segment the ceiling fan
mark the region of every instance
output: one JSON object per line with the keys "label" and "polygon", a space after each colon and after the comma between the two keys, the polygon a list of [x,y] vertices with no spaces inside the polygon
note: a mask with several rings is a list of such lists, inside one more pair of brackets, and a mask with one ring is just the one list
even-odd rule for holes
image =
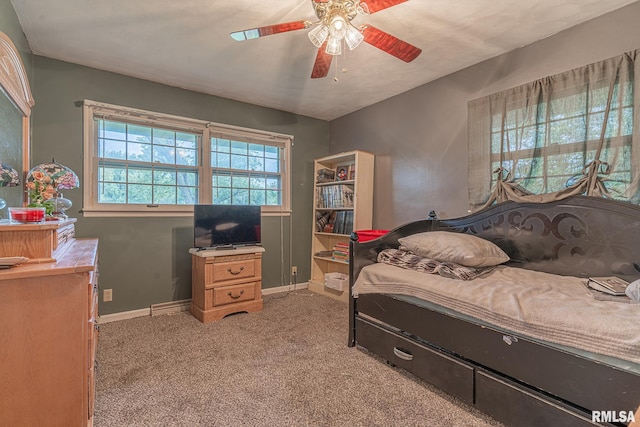
{"label": "ceiling fan", "polygon": [[321,78],[327,76],[333,57],[342,53],[343,43],[352,50],[363,41],[380,49],[406,62],[411,62],[421,53],[420,49],[408,43],[370,25],[354,26],[351,22],[357,15],[369,15],[409,0],[311,0],[314,9],[319,21],[313,22],[303,20],[259,27],[230,33],[233,40],[242,41],[271,35],[313,27],[308,34],[309,39],[318,49],[313,69],[310,78]]}

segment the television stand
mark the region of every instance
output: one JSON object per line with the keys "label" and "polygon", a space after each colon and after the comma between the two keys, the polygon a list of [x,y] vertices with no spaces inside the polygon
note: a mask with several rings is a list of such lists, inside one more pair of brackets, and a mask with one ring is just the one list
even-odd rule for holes
{"label": "television stand", "polygon": [[261,261],[264,248],[259,246],[247,246],[243,247],[223,247],[227,249],[233,249],[232,253],[216,248],[201,250],[193,248],[189,251],[192,255],[192,294],[191,313],[199,320],[204,323],[219,320],[230,314],[242,312],[254,312],[261,311],[263,306],[261,290]]}

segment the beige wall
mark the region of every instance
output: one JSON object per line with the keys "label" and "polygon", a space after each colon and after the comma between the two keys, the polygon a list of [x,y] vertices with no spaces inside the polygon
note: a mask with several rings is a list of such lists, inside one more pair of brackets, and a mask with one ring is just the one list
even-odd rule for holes
{"label": "beige wall", "polygon": [[362,149],[376,154],[374,221],[374,228],[390,228],[426,216],[432,208],[441,218],[462,216],[467,213],[468,190],[467,181],[467,103],[471,100],[504,89],[620,54],[640,47],[640,32],[637,27],[640,20],[640,1],[629,6],[567,30],[533,44],[473,66],[331,122],[331,151],[336,152],[352,149]]}

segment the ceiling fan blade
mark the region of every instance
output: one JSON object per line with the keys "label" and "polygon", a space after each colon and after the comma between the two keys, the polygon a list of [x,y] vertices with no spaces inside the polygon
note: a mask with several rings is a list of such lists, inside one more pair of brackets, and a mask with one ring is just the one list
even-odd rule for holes
{"label": "ceiling fan blade", "polygon": [[303,29],[307,28],[311,26],[311,21],[302,20],[301,21],[297,21],[272,25],[239,31],[230,33],[230,35],[234,40],[239,41],[248,40],[271,35],[285,32]]}
{"label": "ceiling fan blade", "polygon": [[318,50],[311,76],[311,78],[322,78],[327,76],[332,62],[333,55],[326,53],[326,46],[327,42],[324,42],[322,46]]}
{"label": "ceiling fan blade", "polygon": [[360,3],[366,5],[370,14],[372,14],[379,11],[402,3],[409,0],[365,0]]}
{"label": "ceiling fan blade", "polygon": [[378,29],[372,26],[368,25],[361,30],[364,36],[364,41],[406,62],[412,62],[422,51],[422,50],[385,32]]}

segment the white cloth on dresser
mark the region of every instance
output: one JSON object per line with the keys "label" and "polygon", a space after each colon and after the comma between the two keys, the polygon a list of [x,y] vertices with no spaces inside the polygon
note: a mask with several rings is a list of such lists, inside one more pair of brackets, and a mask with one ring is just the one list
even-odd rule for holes
{"label": "white cloth on dresser", "polygon": [[594,299],[584,285],[585,279],[504,266],[500,266],[491,272],[473,280],[465,281],[428,274],[380,263],[375,263],[362,269],[353,287],[354,296],[367,293],[398,294],[414,296],[437,304],[521,335],[618,358],[640,364],[640,305]]}

